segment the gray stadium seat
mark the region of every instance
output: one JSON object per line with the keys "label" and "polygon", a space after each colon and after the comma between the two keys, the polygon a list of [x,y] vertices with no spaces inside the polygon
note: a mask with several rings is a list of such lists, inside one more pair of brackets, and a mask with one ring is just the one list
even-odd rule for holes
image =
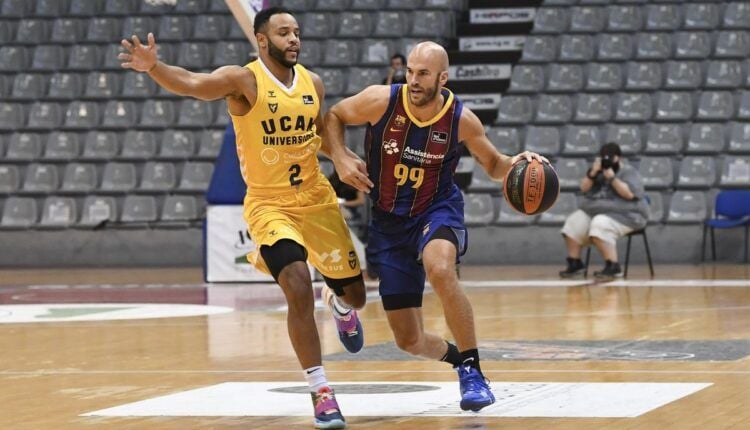
{"label": "gray stadium seat", "polygon": [[160,218],[158,219],[161,221],[171,222],[190,221],[198,219],[201,215],[196,200],[193,196],[185,195],[170,195],[165,198]]}
{"label": "gray stadium seat", "polygon": [[0,130],[14,130],[22,128],[26,121],[26,116],[24,110],[24,105],[17,103],[12,103],[0,102]]}
{"label": "gray stadium seat", "polygon": [[585,175],[589,167],[589,163],[585,159],[579,158],[566,158],[562,159],[558,159],[554,166],[558,176],[560,187],[563,190],[577,191],[580,187],[581,180]]}
{"label": "gray stadium seat", "polygon": [[481,226],[490,224],[495,217],[494,204],[494,197],[488,194],[480,194],[470,193],[465,196],[465,221],[468,226]]}
{"label": "gray stadium seat", "polygon": [[693,111],[692,94],[687,92],[659,92],[657,95],[656,120],[669,121],[687,121],[692,117]]}
{"label": "gray stadium seat", "polygon": [[646,6],[647,14],[645,29],[648,30],[660,30],[673,31],[679,28],[681,23],[680,9],[680,5],[656,4],[650,4]]}
{"label": "gray stadium seat", "polygon": [[612,103],[608,94],[582,94],[578,96],[575,113],[573,120],[579,123],[595,123],[608,121],[612,115]]}
{"label": "gray stadium seat", "polygon": [[504,198],[500,198],[498,215],[493,224],[502,225],[529,225],[534,223],[539,216],[528,216],[517,211],[510,206]]}
{"label": "gray stadium seat", "polygon": [[47,197],[44,201],[42,209],[42,216],[39,225],[40,228],[66,228],[74,225],[77,220],[77,210],[75,200],[68,197]]}
{"label": "gray stadium seat", "polygon": [[649,189],[658,188],[671,188],[674,184],[674,169],[671,157],[642,157],[638,169],[642,178],[643,186]]}
{"label": "gray stadium seat", "polygon": [[599,33],[604,29],[605,23],[605,9],[600,7],[592,7],[583,6],[571,8],[571,15],[569,32],[574,33]]}
{"label": "gray stadium seat", "polygon": [[602,34],[598,35],[597,52],[596,58],[605,61],[627,61],[633,54],[633,38],[628,34],[616,33],[618,34]]}
{"label": "gray stadium seat", "polygon": [[210,1],[209,10],[211,12],[226,13],[230,13],[230,10],[227,5],[225,0],[212,0]]}
{"label": "gray stadium seat", "polygon": [[7,150],[4,158],[8,160],[27,161],[36,159],[40,157],[42,152],[42,144],[40,135],[33,133],[15,133],[10,136]]}
{"label": "gray stadium seat", "polygon": [[63,116],[61,107],[58,103],[52,102],[36,102],[31,105],[29,113],[29,117],[27,125],[27,129],[38,129],[45,130],[58,128],[62,123]]}
{"label": "gray stadium seat", "polygon": [[5,202],[2,218],[0,221],[0,227],[8,229],[20,229],[33,227],[38,221],[37,205],[35,198],[25,197],[10,197]]}
{"label": "gray stadium seat", "polygon": [[98,67],[100,54],[98,45],[73,45],[68,55],[68,59],[67,68],[70,70],[77,70],[88,71],[96,69]]}
{"label": "gray stadium seat", "polygon": [[172,190],[176,184],[176,171],[174,165],[168,162],[148,162],[144,165],[140,189],[141,191],[156,192],[162,192]]}
{"label": "gray stadium seat", "polygon": [[49,99],[69,100],[81,97],[83,93],[83,79],[81,75],[74,73],[56,73],[51,76],[49,90],[47,97]]}
{"label": "gray stadium seat", "polygon": [[152,131],[138,130],[130,130],[125,133],[123,141],[123,146],[120,158],[124,159],[143,160],[151,159],[156,155],[157,147],[156,136]]}
{"label": "gray stadium seat", "polygon": [[[99,65],[99,70],[114,71],[122,71],[121,60],[118,59],[118,56],[122,51],[121,45],[113,43],[110,43],[104,48],[102,56],[103,63]],[[118,79],[120,82],[122,77],[118,77],[121,79]]]}
{"label": "gray stadium seat", "polygon": [[49,193],[55,191],[59,186],[59,182],[57,168],[51,164],[40,164],[34,163],[27,166],[22,191],[28,193]]}
{"label": "gray stadium seat", "polygon": [[44,158],[48,160],[70,160],[78,157],[80,153],[80,146],[78,134],[74,133],[54,131],[48,135],[44,153]]}
{"label": "gray stadium seat", "polygon": [[95,227],[106,222],[113,222],[118,220],[116,200],[112,197],[96,196],[87,196],[84,201],[81,218],[78,225],[82,227]]}
{"label": "gray stadium seat", "polygon": [[35,19],[21,19],[17,24],[17,29],[15,42],[18,44],[38,45],[44,43],[49,40],[50,24],[49,20]]}
{"label": "gray stadium seat", "polygon": [[320,68],[316,70],[324,84],[326,89],[326,94],[330,96],[336,96],[345,94],[346,82],[345,76],[342,70],[337,68]]}
{"label": "gray stadium seat", "polygon": [[[373,25],[369,12],[346,11],[339,14],[338,19],[339,28],[337,36],[340,38],[363,38],[371,35],[373,29]],[[395,35],[392,34],[388,35],[383,35],[386,37]],[[403,31],[398,34],[404,34]]]}
{"label": "gray stadium seat", "polygon": [[643,145],[643,140],[641,127],[637,125],[617,124],[607,124],[605,142],[617,142],[620,146],[623,153],[628,155],[640,153]]}
{"label": "gray stadium seat", "polygon": [[471,165],[472,172],[471,181],[469,185],[469,192],[482,192],[489,193],[498,191],[500,187],[499,183],[491,179],[483,168],[479,163],[476,163],[474,159],[470,157],[463,157],[461,158],[467,160],[466,165],[467,170]]}
{"label": "gray stadium seat", "polygon": [[18,166],[10,164],[0,165],[0,194],[8,194],[16,192],[19,188],[20,184],[20,174]]}
{"label": "gray stadium seat", "polygon": [[143,103],[140,124],[140,126],[150,128],[165,128],[170,126],[173,124],[175,115],[175,110],[172,102],[168,100],[156,100],[150,99]]}
{"label": "gray stadium seat", "polygon": [[101,126],[104,128],[127,129],[133,126],[137,123],[137,109],[135,103],[130,101],[115,100],[111,100],[106,105],[104,113],[104,119]]}
{"label": "gray stadium seat", "polygon": [[750,91],[744,91],[740,93],[739,107],[737,117],[744,120],[750,119]]}
{"label": "gray stadium seat", "polygon": [[179,185],[179,189],[185,191],[205,191],[208,187],[214,167],[212,163],[200,162],[189,162],[184,165]]}
{"label": "gray stadium seat", "polygon": [[208,0],[183,0],[178,2],[177,3],[174,12],[183,14],[198,15],[202,14],[206,11],[207,7]]}
{"label": "gray stadium seat", "polygon": [[346,132],[346,145],[360,157],[365,156],[365,152],[364,141],[365,137],[366,129],[365,127],[347,127]]}
{"label": "gray stadium seat", "polygon": [[83,40],[86,31],[85,22],[84,20],[75,18],[58,18],[53,21],[50,39],[56,43],[70,44],[78,42]]}
{"label": "gray stadium seat", "polygon": [[209,15],[199,14],[196,19],[193,35],[193,40],[203,40],[214,41],[223,39],[226,34],[226,23],[223,15]]}
{"label": "gray stadium seat", "polygon": [[531,121],[533,111],[532,100],[526,96],[506,96],[501,99],[496,122],[498,124],[525,124]]}
{"label": "gray stadium seat", "polygon": [[198,158],[207,159],[214,159],[218,154],[222,144],[224,134],[224,130],[205,130],[200,134],[200,138],[199,140],[200,146],[198,150]]}
{"label": "gray stadium seat", "polygon": [[723,124],[709,123],[694,123],[692,125],[686,148],[686,153],[709,153],[713,154],[718,153],[724,150],[725,143],[724,132],[725,128]]}
{"label": "gray stadium seat", "polygon": [[26,0],[6,0],[2,3],[2,7],[0,10],[0,15],[4,17],[13,18],[18,18],[26,16],[31,15],[32,11],[34,7],[34,2]]}
{"label": "gray stadium seat", "polygon": [[12,21],[8,20],[0,20],[0,44],[4,45],[12,41],[13,37],[13,32]]}
{"label": "gray stadium seat", "polygon": [[379,84],[382,82],[382,69],[374,68],[363,68],[351,67],[349,70],[349,74],[346,93],[351,95],[357,93],[370,85]]}
{"label": "gray stadium seat", "polygon": [[562,153],[566,155],[589,155],[596,154],[602,142],[602,139],[599,127],[595,126],[578,126],[568,125],[566,129]]}
{"label": "gray stadium seat", "polygon": [[627,78],[625,87],[630,90],[656,90],[660,88],[662,83],[662,71],[660,63],[652,62],[629,62],[627,65]]}
{"label": "gray stadium seat", "polygon": [[105,164],[102,177],[101,190],[107,192],[126,192],[132,190],[136,187],[136,170],[135,165],[128,163],[117,163],[112,162]]}
{"label": "gray stadium seat", "polygon": [[583,79],[584,79],[582,67],[576,64],[552,64],[549,69],[549,78],[547,86],[547,92],[575,92],[580,91],[583,86]]}
{"label": "gray stadium seat", "polygon": [[706,32],[678,32],[676,35],[676,41],[675,58],[686,59],[702,59],[708,57],[711,52],[711,40],[710,33]]}
{"label": "gray stadium seat", "polygon": [[357,41],[351,40],[332,39],[327,41],[326,42],[324,53],[324,64],[328,66],[335,65],[341,66],[345,65],[349,65],[352,63],[352,59],[356,59],[359,48]]}
{"label": "gray stadium seat", "polygon": [[180,15],[166,15],[161,17],[158,29],[155,35],[158,40],[167,41],[183,41],[189,39],[192,33],[190,25],[190,20],[188,16]]}
{"label": "gray stadium seat", "polygon": [[[251,45],[245,41],[219,41],[214,46],[214,54],[212,67],[220,67],[226,65],[244,65],[248,63],[250,59]],[[310,40],[306,40],[300,54],[300,62],[306,65],[311,63],[303,61],[305,54],[308,50],[314,50],[313,46],[320,46],[318,41]],[[316,64],[318,64],[321,56],[319,52],[318,53]]]}
{"label": "gray stadium seat", "polygon": [[191,128],[197,127],[200,128],[208,126],[213,123],[214,117],[211,103],[200,100],[192,99],[186,99],[181,104],[177,124],[182,127]]}
{"label": "gray stadium seat", "polygon": [[723,28],[732,28],[745,29],[750,28],[750,4],[744,1],[735,1],[727,4],[724,12],[723,23]]}
{"label": "gray stadium seat", "polygon": [[713,156],[688,156],[682,160],[679,171],[677,185],[682,188],[707,188],[713,186],[716,181],[717,171]]}
{"label": "gray stadium seat", "polygon": [[453,17],[452,13],[446,11],[430,10],[417,10],[412,13],[412,28],[409,36],[418,37],[425,37],[436,38],[452,36],[452,32]]}
{"label": "gray stadium seat", "polygon": [[159,158],[166,159],[185,159],[191,157],[195,151],[195,139],[192,131],[184,130],[176,130],[170,129],[165,131],[163,135],[159,154]]}
{"label": "gray stadium seat", "polygon": [[554,34],[566,32],[569,24],[569,15],[566,8],[552,7],[541,7],[536,10],[533,25],[533,33],[550,33]]}
{"label": "gray stadium seat", "polygon": [[117,136],[114,132],[108,131],[90,131],[86,136],[82,157],[83,159],[102,160],[108,160],[116,157],[119,152],[119,144]]}
{"label": "gray stadium seat", "polygon": [[156,221],[158,217],[156,200],[153,196],[131,195],[127,195],[124,200],[123,205],[123,210],[121,220],[124,223],[140,223]]}
{"label": "gray stadium seat", "polygon": [[556,59],[557,47],[556,38],[551,36],[527,36],[524,43],[522,53],[522,62],[529,63],[544,63],[553,61]]}
{"label": "gray stadium seat", "polygon": [[700,4],[685,4],[683,8],[685,15],[684,24],[684,28],[692,30],[709,30],[714,28],[718,25],[719,19],[719,4],[702,3]]}
{"label": "gray stadium seat", "polygon": [[212,103],[212,111],[215,112],[215,119],[212,124],[212,127],[220,127],[224,128],[231,123],[231,119],[230,115],[228,111],[227,105],[225,100],[221,100]]}
{"label": "gray stadium seat", "polygon": [[122,94],[123,97],[132,98],[147,98],[153,95],[156,91],[156,84],[147,74],[141,73],[126,73],[123,85]]}
{"label": "gray stadium seat", "polygon": [[10,79],[3,75],[0,75],[0,99],[5,99],[3,98],[9,97],[10,89],[9,89],[12,82],[12,79]]}
{"label": "gray stadium seat", "polygon": [[[320,65],[322,61],[324,47],[322,42],[318,40],[306,40],[305,45],[300,51],[297,59],[301,65],[302,64],[308,67],[312,67]],[[230,63],[233,64],[240,64],[238,63]]]}
{"label": "gray stadium seat", "polygon": [[67,12],[68,2],[64,0],[37,0],[34,12],[34,15],[38,17],[44,17],[53,18],[58,16],[63,15]]}
{"label": "gray stadium seat", "polygon": [[537,109],[535,122],[541,124],[552,124],[565,123],[569,121],[572,115],[573,111],[572,103],[570,97],[566,95],[549,95],[545,94],[541,95],[537,103]]}
{"label": "gray stadium seat", "polygon": [[750,153],[750,123],[742,123],[736,122],[731,124],[731,131],[728,148],[728,152],[733,153]]}
{"label": "gray stadium seat", "polygon": [[64,172],[61,190],[68,193],[86,193],[94,191],[98,184],[98,179],[96,166],[92,164],[74,163],[69,163],[66,167]]}
{"label": "gray stadium seat", "polygon": [[283,6],[293,11],[303,11],[310,10],[314,8],[314,0],[276,0],[276,6],[279,6],[283,4]]}
{"label": "gray stadium seat", "polygon": [[664,201],[662,193],[657,191],[653,191],[651,192],[647,192],[646,194],[649,210],[649,223],[660,223],[663,221],[665,212],[664,211]]}
{"label": "gray stadium seat", "polygon": [[386,0],[352,0],[350,8],[356,10],[381,10],[385,8]]}
{"label": "gray stadium seat", "polygon": [[87,129],[95,127],[99,122],[99,117],[100,109],[98,104],[94,102],[82,101],[74,101],[68,105],[65,119],[64,128],[69,129]]}
{"label": "gray stadium seat", "polygon": [[747,58],[750,54],[750,36],[747,31],[723,31],[718,33],[716,43],[715,56],[723,58]]}
{"label": "gray stadium seat", "polygon": [[121,31],[120,26],[122,21],[118,18],[110,17],[92,17],[89,21],[86,38],[88,41],[97,42],[116,42],[120,37]]}
{"label": "gray stadium seat", "polygon": [[513,155],[521,152],[521,143],[517,128],[489,127],[486,131],[486,135],[496,149],[502,153],[508,155]]}
{"label": "gray stadium seat", "polygon": [[707,207],[705,193],[702,191],[677,191],[672,196],[666,222],[672,224],[695,223],[699,223],[704,221],[707,217]]}
{"label": "gray stadium seat", "polygon": [[681,124],[649,124],[647,133],[645,152],[651,154],[679,154],[684,146],[685,134]]}
{"label": "gray stadium seat", "polygon": [[313,13],[306,13],[302,19],[300,25],[304,29],[305,33],[309,37],[324,39],[330,38],[334,36],[336,27],[334,18],[331,13],[324,13],[317,12]]}
{"label": "gray stadium seat", "polygon": [[30,61],[30,57],[29,48],[22,46],[2,46],[0,49],[0,71],[23,71],[27,69]]}
{"label": "gray stadium seat", "polygon": [[129,16],[137,12],[138,7],[137,6],[138,3],[137,0],[106,0],[104,8],[104,12],[106,15]]}
{"label": "gray stadium seat", "polygon": [[334,173],[335,169],[332,162],[330,160],[324,159],[320,159],[322,160],[319,160],[320,171],[324,176],[328,178],[329,177]]}
{"label": "gray stadium seat", "polygon": [[158,32],[155,31],[158,22],[149,16],[128,16],[124,21],[122,35],[123,38],[130,40],[133,35],[138,36],[141,41],[147,40],[147,34],[150,32],[154,32],[156,37],[160,39]]}
{"label": "gray stadium seat", "polygon": [[375,14],[374,37],[398,37],[407,34],[409,21],[408,20],[408,15],[400,11],[382,11]]}
{"label": "gray stadium seat", "polygon": [[706,75],[706,88],[721,88],[734,89],[742,86],[743,80],[743,75],[742,64],[738,61],[710,61]]}
{"label": "gray stadium seat", "polygon": [[204,42],[184,42],[179,45],[179,50],[177,64],[183,67],[191,69],[205,69],[209,67],[211,62],[210,57],[209,45]]}
{"label": "gray stadium seat", "polygon": [[534,93],[539,92],[544,89],[544,84],[545,80],[544,75],[544,69],[542,66],[534,65],[526,65],[521,64],[513,66],[510,85],[507,93]]}
{"label": "gray stadium seat", "polygon": [[621,31],[630,32],[639,30],[642,26],[641,8],[637,6],[624,5],[608,6],[608,16],[607,27],[608,31],[617,32]]}
{"label": "gray stadium seat", "polygon": [[671,56],[672,44],[671,35],[668,33],[640,33],[637,39],[636,58],[646,60],[650,59],[655,60],[663,60],[667,59]]}
{"label": "gray stadium seat", "polygon": [[69,15],[91,17],[99,15],[101,11],[103,6],[101,1],[83,0],[71,0],[71,3],[69,7]]}
{"label": "gray stadium seat", "polygon": [[539,224],[562,225],[571,213],[578,209],[578,206],[575,194],[568,192],[561,192],[555,204],[548,210],[540,215],[538,222]]}
{"label": "gray stadium seat", "polygon": [[[394,42],[392,40],[382,39],[365,39],[359,43],[360,48],[358,49],[362,52],[361,61],[362,64],[377,66],[381,66],[389,63],[390,57],[395,50]],[[356,60],[356,55],[349,60]]]}
{"label": "gray stadium seat", "polygon": [[88,75],[86,85],[84,96],[87,98],[106,99],[110,99],[117,96],[120,91],[120,80],[121,74],[110,72],[93,72]]}
{"label": "gray stadium seat", "polygon": [[[316,4],[316,10],[325,11],[333,11],[335,12],[349,9],[350,4],[350,0],[318,0]],[[390,9],[409,9],[415,7],[413,2],[409,0],[390,0],[388,7]],[[394,1],[398,2],[398,7],[392,7]],[[401,6],[402,2],[406,6]]]}
{"label": "gray stadium seat", "polygon": [[643,122],[647,121],[652,117],[653,109],[651,98],[648,93],[619,93],[616,98],[616,103],[615,120],[622,122]]}
{"label": "gray stadium seat", "polygon": [[35,48],[31,64],[31,69],[41,71],[55,71],[61,69],[65,62],[63,47],[60,45],[40,45]]}
{"label": "gray stadium seat", "polygon": [[524,145],[524,150],[535,152],[547,156],[552,156],[558,154],[560,151],[560,135],[558,127],[547,127],[529,126],[526,131],[526,135]]}
{"label": "gray stadium seat", "polygon": [[701,63],[694,61],[668,61],[666,69],[667,73],[665,85],[666,88],[675,89],[694,89],[699,87],[702,83],[702,76]]}
{"label": "gray stadium seat", "polygon": [[[230,18],[229,23],[229,31],[226,37],[226,39],[237,41],[248,41],[247,37],[242,29],[236,21]],[[307,37],[318,37],[314,34],[310,34],[307,30],[307,28],[303,22],[302,22],[305,17],[304,15],[309,15],[305,14],[300,18],[298,17],[301,27],[306,29],[306,33],[311,35]]]}
{"label": "gray stadium seat", "polygon": [[748,183],[750,183],[750,157],[729,156],[724,160],[720,182],[720,186],[725,187],[733,187],[737,186],[746,188]]}
{"label": "gray stadium seat", "polygon": [[621,87],[623,79],[622,70],[618,64],[612,63],[589,63],[586,84],[586,89],[590,91],[616,91]]}
{"label": "gray stadium seat", "polygon": [[704,91],[701,95],[698,107],[697,117],[701,119],[720,120],[728,120],[734,115],[735,110],[733,97],[731,92],[713,91]]}
{"label": "gray stadium seat", "polygon": [[24,100],[35,100],[43,97],[46,91],[47,76],[39,74],[20,73],[15,76],[11,92],[11,98]]}
{"label": "gray stadium seat", "polygon": [[592,59],[594,50],[592,36],[579,34],[566,34],[561,36],[559,61],[584,62],[590,61]]}

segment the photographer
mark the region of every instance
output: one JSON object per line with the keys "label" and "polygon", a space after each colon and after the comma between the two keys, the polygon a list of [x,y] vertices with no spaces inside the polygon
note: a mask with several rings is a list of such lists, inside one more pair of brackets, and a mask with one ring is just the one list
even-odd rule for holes
{"label": "photographer", "polygon": [[388,75],[383,82],[384,85],[399,84],[406,84],[406,58],[401,54],[396,54],[392,55],[390,62],[390,67]]}
{"label": "photographer", "polygon": [[605,263],[603,270],[594,273],[595,277],[603,280],[623,276],[617,257],[616,240],[633,231],[645,227],[648,219],[648,206],[644,198],[644,190],[641,177],[637,170],[623,160],[620,147],[615,143],[607,143],[601,147],[599,157],[597,157],[581,182],[581,191],[585,194],[579,209],[569,215],[561,231],[566,243],[568,255],[566,269],[560,272],[560,276],[566,278],[583,274],[585,267],[580,257],[582,247],[593,244],[603,256]]}

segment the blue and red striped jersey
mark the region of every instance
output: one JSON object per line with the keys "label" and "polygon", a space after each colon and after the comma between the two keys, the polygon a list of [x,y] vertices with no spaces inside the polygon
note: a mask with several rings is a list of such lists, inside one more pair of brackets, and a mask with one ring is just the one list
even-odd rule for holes
{"label": "blue and red striped jersey", "polygon": [[391,85],[389,105],[384,115],[376,124],[368,126],[365,142],[369,178],[375,183],[370,195],[375,207],[391,214],[408,217],[414,217],[426,211],[433,202],[451,196],[457,188],[453,178],[460,154],[460,143],[458,139],[458,127],[463,105],[448,89],[441,89],[446,104],[434,118],[424,122],[414,117],[409,110],[407,102],[407,85]]}

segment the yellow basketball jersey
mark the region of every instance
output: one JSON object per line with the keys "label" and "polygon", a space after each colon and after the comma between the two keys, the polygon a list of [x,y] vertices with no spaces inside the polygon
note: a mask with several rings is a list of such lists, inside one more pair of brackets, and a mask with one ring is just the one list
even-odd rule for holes
{"label": "yellow basketball jersey", "polygon": [[259,59],[244,66],[254,72],[258,88],[256,101],[247,114],[241,116],[231,115],[236,135],[236,143],[242,176],[248,188],[248,195],[259,196],[274,195],[298,189],[319,180],[320,171],[317,155],[321,142],[314,122],[321,106],[313,82],[307,70],[302,65],[295,65],[293,82],[290,89],[277,80]]}

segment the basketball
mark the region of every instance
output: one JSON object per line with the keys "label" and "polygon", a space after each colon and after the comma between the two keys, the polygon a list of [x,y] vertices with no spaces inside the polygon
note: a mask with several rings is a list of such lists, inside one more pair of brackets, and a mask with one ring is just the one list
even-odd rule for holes
{"label": "basketball", "polygon": [[559,183],[557,175],[554,169],[550,164],[541,162],[535,159],[530,163],[524,159],[514,164],[505,176],[503,185],[505,199],[514,209],[527,215],[533,215],[541,213],[549,209],[555,202],[559,194]]}

